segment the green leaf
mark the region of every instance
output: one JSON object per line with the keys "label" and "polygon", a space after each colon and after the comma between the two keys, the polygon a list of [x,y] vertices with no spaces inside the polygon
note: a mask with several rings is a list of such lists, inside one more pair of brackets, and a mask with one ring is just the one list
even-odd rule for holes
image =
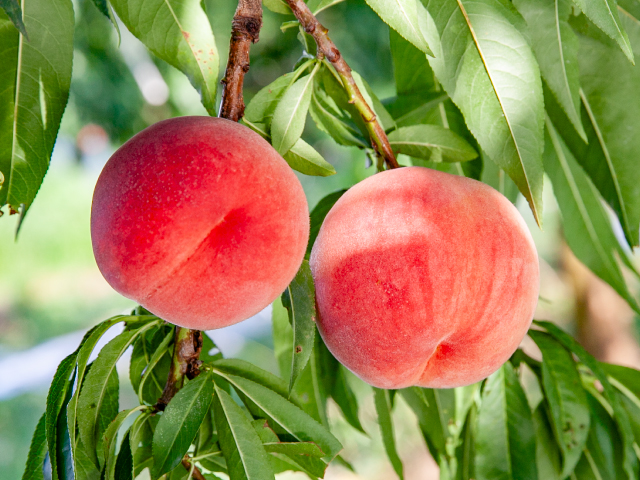
{"label": "green leaf", "polygon": [[346,191],[347,190],[342,190],[328,194],[322,198],[315,206],[310,215],[310,231],[309,244],[308,242],[306,257],[310,256],[311,250],[326,216],[333,206]]}
{"label": "green leaf", "polygon": [[460,437],[460,442],[456,449],[456,480],[465,480],[475,478],[475,465],[474,461],[475,455],[475,432],[474,428],[476,423],[477,410],[474,404],[468,411],[466,422],[464,422]]}
{"label": "green leaf", "polygon": [[310,478],[315,479],[316,477],[323,478],[328,465],[320,459],[304,455],[285,455],[280,453],[272,452],[269,457],[275,457],[279,460],[283,460],[287,463],[287,468],[282,468],[282,462],[277,462],[278,464],[272,461],[272,465],[276,468],[282,469],[279,471],[284,471],[289,470],[305,472]]}
{"label": "green leaf", "polygon": [[131,32],[146,45],[148,49],[160,58],[184,73],[201,95],[203,104],[211,116],[216,116],[215,103],[220,61],[212,31],[208,19],[199,2],[184,0],[109,0],[118,16]]}
{"label": "green leaf", "polygon": [[265,450],[270,453],[270,461],[275,473],[291,470],[304,472],[312,478],[319,477],[323,477],[327,466],[320,458],[324,456],[324,452],[315,444],[310,442],[279,442],[278,438],[274,432],[268,427],[268,423],[264,420],[260,420],[266,427],[258,430],[258,433],[261,437]]}
{"label": "green leaf", "polygon": [[247,379],[214,371],[230,383],[235,389],[248,407],[257,407],[260,411],[260,417],[271,419],[289,435],[302,442],[315,442],[326,455],[325,460],[329,461],[335,457],[343,447],[334,436],[323,426],[288,400],[271,390]]}
{"label": "green leaf", "polygon": [[489,159],[484,152],[481,152],[481,156],[483,161],[483,165],[481,177],[481,181],[491,186],[502,194],[514,204],[517,200],[519,191],[518,188],[505,172]]}
{"label": "green leaf", "polygon": [[553,185],[555,194],[562,213],[565,237],[573,253],[597,275],[614,288],[636,311],[640,312],[640,308],[629,290],[618,260],[624,261],[627,266],[633,269],[627,253],[620,244],[613,229],[609,216],[602,204],[600,196],[592,183],[572,155],[549,120],[547,124],[547,137],[548,147],[544,154],[545,169]]}
{"label": "green leaf", "polygon": [[572,8],[572,0],[516,0],[514,4],[525,19],[528,25],[527,31],[542,74],[548,85],[583,140],[587,140],[586,134],[581,123],[580,108],[578,54],[579,45],[578,40],[568,22]]}
{"label": "green leaf", "polygon": [[43,413],[35,429],[33,434],[22,480],[44,480],[43,473],[43,465],[45,457],[47,453],[46,420],[46,413]]}
{"label": "green leaf", "polygon": [[331,7],[340,3],[344,2],[346,0],[309,0],[307,3],[309,7],[312,11],[314,15],[319,15],[317,14]]}
{"label": "green leaf", "polygon": [[267,443],[275,443],[279,442],[278,436],[274,431],[269,425],[268,421],[264,419],[254,419],[251,423],[259,437],[263,445]]}
{"label": "green leaf", "polygon": [[[344,115],[348,115],[350,122],[360,130],[360,136],[362,139],[369,139],[369,133],[366,125],[355,105],[351,103],[341,79],[335,70],[325,61],[317,76],[316,82],[318,86],[315,90],[316,95],[324,100],[324,105],[332,105],[334,113],[338,112]],[[360,92],[364,94],[367,92]],[[366,140],[368,146],[368,140]]]}
{"label": "green leaf", "polygon": [[76,360],[78,352],[76,351],[65,358],[59,365],[54,376],[47,396],[46,419],[46,436],[51,465],[53,480],[60,478],[67,478],[59,476],[60,469],[58,465],[58,451],[60,447],[60,443],[64,439],[60,439],[58,435],[59,430],[58,425],[59,419],[70,398],[70,392],[73,386],[75,375]]}
{"label": "green leaf", "polygon": [[[632,400],[632,399],[620,392],[618,395],[622,404],[627,412],[630,420],[630,424],[635,438],[636,445],[639,445],[638,442],[640,439],[640,401],[636,398]],[[637,456],[639,454],[638,447],[635,447]]]}
{"label": "green leaf", "polygon": [[128,430],[124,437],[116,460],[114,478],[118,480],[133,480],[133,464],[132,451],[130,445],[130,433]]}
{"label": "green leaf", "polygon": [[152,416],[143,412],[134,422],[130,430],[130,444],[133,460],[133,473],[134,477],[140,475],[145,468],[152,468],[153,464],[153,455],[152,448],[154,431],[159,419],[159,416]]}
{"label": "green leaf", "polygon": [[574,0],[574,3],[580,7],[584,14],[604,32],[619,44],[620,47],[631,63],[634,63],[634,58],[632,48],[628,37],[623,25],[618,17],[617,4],[616,0]]}
{"label": "green leaf", "polygon": [[388,137],[394,152],[400,153],[430,161],[462,162],[471,160],[479,156],[477,152],[460,136],[448,129],[435,125],[416,125],[407,127],[402,127],[390,133]]}
{"label": "green leaf", "polygon": [[286,73],[259,91],[251,100],[246,107],[243,119],[253,123],[263,123],[270,127],[273,114],[281,98],[291,85],[296,73]]}
{"label": "green leaf", "polygon": [[221,351],[213,341],[210,336],[203,332],[203,343],[202,350],[200,355],[200,359],[204,362],[210,363],[219,360],[223,358]]}
{"label": "green leaf", "polygon": [[[314,351],[309,360],[306,367],[302,371],[288,399],[295,403],[315,420],[319,422],[327,428],[329,427],[327,416],[327,401],[329,397],[329,393],[324,382],[326,372],[324,372],[319,364],[318,353],[316,349],[318,344],[319,334],[315,335],[316,341],[314,347]],[[291,349],[292,341],[289,345],[290,359],[293,355]]]}
{"label": "green leaf", "polygon": [[212,456],[201,459],[200,462],[207,470],[214,472],[220,472],[228,474],[228,471],[226,465],[226,461],[223,457],[219,456]]}
{"label": "green leaf", "polygon": [[628,16],[637,21],[640,21],[640,3],[636,0],[617,0],[618,8],[619,12],[623,14],[622,16]]}
{"label": "green leaf", "polygon": [[298,79],[281,97],[274,111],[272,121],[271,128],[272,146],[282,155],[286,154],[296,143],[300,137],[304,128],[313,90],[313,81],[317,67],[313,72]]}
{"label": "green leaf", "polygon": [[346,420],[349,424],[362,433],[366,435],[366,433],[360,422],[358,414],[359,409],[357,399],[347,380],[348,372],[329,351],[319,334],[316,337],[316,344],[314,350],[314,354],[318,368],[317,367],[318,375],[321,377],[320,384],[323,379],[325,384],[323,390],[334,399]]}
{"label": "green leaf", "polygon": [[282,0],[263,0],[263,4],[266,8],[275,13],[285,14],[288,15],[292,15],[292,12],[287,3]]}
{"label": "green leaf", "polygon": [[152,470],[152,477],[158,477],[176,467],[184,456],[192,443],[203,420],[208,411],[212,401],[214,388],[212,376],[209,372],[205,372],[189,382],[172,399],[167,406],[159,421],[153,437],[153,452],[154,462]]}
{"label": "green leaf", "polygon": [[161,326],[147,332],[136,340],[133,345],[133,349],[130,360],[129,371],[129,378],[134,392],[138,393],[141,378],[150,360],[152,354],[161,340],[156,333],[163,328]]}
{"label": "green leaf", "polygon": [[[166,374],[162,377],[158,376],[155,368],[162,358],[163,354],[167,352],[169,344],[173,336],[174,328],[162,325],[147,332],[138,339],[134,344],[133,351],[131,356],[129,374],[131,383],[134,391],[140,395],[140,388],[150,384],[155,384],[155,390],[162,391],[166,378]],[[160,395],[153,399],[154,403]],[[156,355],[159,349],[161,352]]]}
{"label": "green leaf", "polygon": [[22,218],[34,199],[48,168],[51,155],[68,97],[72,70],[74,19],[73,6],[71,0],[32,0],[23,3],[23,18],[25,27],[29,34],[28,40],[19,32],[4,11],[0,11],[0,64],[2,68],[0,72],[0,207],[8,204],[11,211],[20,211]]}
{"label": "green leaf", "polygon": [[257,434],[246,415],[227,393],[215,385],[215,397],[213,401],[214,417],[222,451],[226,460],[230,478],[241,480],[250,480],[275,479],[270,467],[268,457]]}
{"label": "green leaf", "polygon": [[366,3],[379,15],[381,19],[408,41],[421,51],[428,54],[432,54],[431,46],[425,36],[425,32],[428,28],[428,18],[429,14],[419,0],[366,0]]}
{"label": "green leaf", "polygon": [[[115,454],[117,435],[120,428],[127,418],[145,408],[147,406],[140,406],[119,412],[118,414],[108,426],[103,436],[103,446],[105,461],[105,480],[114,480],[115,476],[116,462],[117,458]],[[127,444],[129,434],[127,431]]]}
{"label": "green leaf", "polygon": [[[98,441],[106,427],[113,417],[107,419],[107,425],[104,425],[104,420],[101,416],[102,407],[110,405],[110,395],[113,386],[112,379],[117,378],[116,363],[141,332],[150,325],[134,331],[126,331],[113,339],[103,348],[97,358],[93,363],[83,383],[78,402],[78,411],[77,415],[80,437],[89,456],[97,465],[96,450]],[[118,409],[116,405],[116,414]]]}
{"label": "green leaf", "polygon": [[282,453],[290,456],[303,455],[320,458],[324,456],[324,454],[320,448],[316,444],[309,442],[280,442],[276,443],[264,443],[263,446],[267,452],[273,452]]}
{"label": "green leaf", "polygon": [[6,14],[12,22],[22,35],[28,39],[28,37],[22,16],[22,9],[20,5],[17,0],[0,0],[0,7]]}
{"label": "green leaf", "polygon": [[306,175],[327,177],[336,173],[335,168],[329,163],[311,146],[303,140],[299,138],[290,150],[283,156],[291,168],[300,172]]}
{"label": "green leaf", "polygon": [[313,478],[318,477],[323,477],[328,465],[319,459],[324,456],[324,452],[315,444],[310,442],[280,442],[276,434],[269,426],[268,422],[263,419],[253,420],[252,424],[262,441],[264,450],[270,453],[269,460],[273,469],[274,473],[278,473],[290,470],[297,471],[301,471],[308,474]]}
{"label": "green leaf", "polygon": [[623,465],[624,471],[630,480],[634,478],[634,466],[633,433],[630,428],[628,416],[616,395],[616,391],[610,383],[605,372],[596,360],[572,337],[551,322],[533,320],[536,325],[543,328],[555,338],[566,348],[572,352],[587,366],[602,385],[604,396],[609,403],[613,411],[613,417],[622,438],[622,443],[621,450],[623,454]]}
{"label": "green leaf", "polygon": [[189,480],[189,471],[185,469],[181,463],[180,465],[176,466],[172,471],[166,474],[166,480]]}
{"label": "green leaf", "polygon": [[394,75],[396,86],[396,91],[398,96],[405,96],[415,94],[419,94],[435,89],[433,72],[430,67],[425,54],[406,40],[394,30],[390,28],[390,45],[394,69]]}
{"label": "green leaf", "polygon": [[[227,374],[239,376],[248,379],[274,391],[284,397],[288,396],[289,390],[285,381],[269,372],[258,367],[246,361],[238,359],[221,359],[212,364],[217,370]],[[291,344],[289,344],[288,349],[291,350]]]}
{"label": "green leaf", "polygon": [[98,438],[96,448],[96,452],[98,456],[98,465],[104,468],[106,460],[104,453],[103,443],[104,439],[103,435],[112,421],[117,415],[119,411],[119,394],[120,386],[118,373],[115,369],[109,377],[106,384],[106,393],[98,414],[97,432]]}
{"label": "green leaf", "polygon": [[[67,423],[66,409],[63,409],[59,418],[58,417],[57,434],[57,455],[58,477],[63,480],[75,480],[72,451]],[[71,391],[68,391],[64,406],[65,408],[71,396]]]}
{"label": "green leaf", "polygon": [[538,471],[539,479],[550,480],[560,480],[565,477],[562,476],[561,453],[556,441],[553,430],[544,407],[544,404],[540,404],[533,413],[533,421],[536,434],[536,463]]}
{"label": "green leaf", "polygon": [[[589,147],[577,142],[575,147],[568,143],[576,158],[587,172],[598,189],[617,214],[621,222],[627,239],[632,247],[640,244],[638,234],[640,222],[640,173],[634,160],[640,148],[640,138],[636,135],[629,135],[630,131],[640,128],[640,98],[637,94],[637,87],[640,83],[640,70],[629,64],[619,50],[587,37],[580,37],[579,65],[581,74],[582,100],[585,110],[583,120],[589,141]],[[640,48],[640,24],[632,22],[628,17],[623,17],[623,23],[628,26],[632,43]],[[593,0],[594,5],[605,0]]]}
{"label": "green leaf", "polygon": [[614,423],[605,409],[594,397],[588,394],[588,398],[592,415],[592,423],[587,444],[582,457],[574,472],[576,478],[588,480],[616,480],[624,477],[624,473],[620,469],[622,463],[621,452],[623,450],[620,439]]}
{"label": "green leaf", "polygon": [[[610,364],[601,362],[600,365],[602,368],[609,376],[614,378],[620,386],[616,385],[621,390],[626,390],[640,401],[640,371],[635,369],[623,366]],[[628,397],[628,393],[624,392]]]}
{"label": "green leaf", "polygon": [[451,443],[449,426],[455,419],[455,400],[454,391],[450,389],[435,390],[416,387],[411,387],[399,391],[416,415],[422,432],[428,447],[435,460],[447,455],[446,443]]}
{"label": "green leaf", "polygon": [[92,0],[92,2],[96,7],[103,15],[111,20],[111,17],[109,13],[109,7],[107,1],[108,0]]}
{"label": "green leaf", "polygon": [[[289,379],[291,372],[292,359],[293,331],[289,323],[287,310],[283,306],[281,297],[277,297],[272,304],[272,321],[273,331],[274,351],[278,364],[281,378]],[[288,394],[287,392],[282,395],[286,397]],[[288,392],[288,389],[285,382],[285,387]],[[271,389],[278,391],[274,388]]]}
{"label": "green leaf", "polygon": [[352,146],[363,148],[368,145],[360,133],[348,118],[344,117],[345,112],[341,112],[333,100],[324,92],[317,87],[313,93],[309,111],[312,118],[320,130],[331,136],[339,145]]}
{"label": "green leaf", "polygon": [[[174,338],[175,330],[171,327],[164,337],[155,349],[146,367],[146,369],[140,380],[138,391],[138,396],[140,403],[147,402],[153,405],[162,394],[169,371],[171,362],[172,350],[170,346]],[[162,335],[166,330],[163,329],[156,333],[156,337]]]}
{"label": "green leaf", "polygon": [[430,92],[407,95],[400,96],[385,100],[385,105],[396,121],[398,127],[422,124],[435,124],[445,126],[443,120],[445,116],[442,110],[446,101],[450,101],[448,96],[445,92],[439,91],[430,91]]}
{"label": "green leaf", "polygon": [[215,452],[220,452],[219,446],[217,443],[218,439],[213,420],[213,410],[211,407],[201,424],[198,434],[196,445],[196,449],[194,455],[197,456],[214,453]]}
{"label": "green leaf", "polygon": [[538,476],[535,462],[536,454],[535,433],[531,414],[524,391],[511,364],[508,362],[488,378],[482,396],[482,403],[479,411],[476,435],[476,475],[478,480],[526,479],[537,480]]}
{"label": "green leaf", "polygon": [[76,448],[73,452],[76,476],[78,479],[89,480],[101,480],[101,474],[94,462],[87,455],[87,454],[83,448]]}
{"label": "green leaf", "polygon": [[396,473],[401,480],[404,478],[403,473],[403,465],[397,451],[393,429],[392,412],[392,405],[388,390],[374,388],[374,393],[375,405],[383,441],[387,455]]}
{"label": "green leaf", "polygon": [[327,465],[323,464],[325,468],[321,471],[311,471],[295,461],[304,457],[297,457],[296,460],[284,454],[272,452],[269,456],[270,463],[273,470],[276,474],[288,471],[301,472],[307,475],[310,479],[315,480],[324,476],[324,471]]}
{"label": "green leaf", "polygon": [[365,100],[375,113],[377,121],[378,121],[386,132],[396,128],[395,122],[392,116],[388,112],[366,80],[359,75],[356,71],[351,71],[354,80]]}
{"label": "green leaf", "polygon": [[313,350],[317,314],[315,300],[315,289],[308,261],[304,260],[299,270],[283,295],[283,304],[289,312],[289,317],[293,330],[293,352],[291,373],[289,387],[290,393],[298,377],[308,362]]}
{"label": "green leaf", "polygon": [[586,444],[590,425],[590,414],[586,395],[576,366],[571,353],[549,335],[532,329],[529,334],[543,354],[542,371],[542,383],[551,414],[551,419],[557,441],[562,451],[563,460],[562,478],[568,476],[574,469],[582,454],[582,450]]}
{"label": "green leaf", "polygon": [[[115,324],[124,321],[135,318],[130,316],[114,316],[89,330],[85,335],[80,345],[77,358],[77,386],[67,407],[68,427],[72,446],[75,447],[77,443],[76,431],[77,409],[78,401],[82,387],[89,359],[95,347],[103,335]],[[75,454],[74,459],[75,469],[78,470],[77,457]]]}
{"label": "green leaf", "polygon": [[[636,444],[640,445],[640,371],[631,368],[615,365],[599,363],[608,375],[612,384],[619,391],[618,397],[623,405],[631,421],[631,425]],[[640,453],[636,446],[636,454]]]}
{"label": "green leaf", "polygon": [[539,70],[533,54],[526,40],[513,23],[517,23],[516,14],[505,4],[497,0],[428,0],[428,7],[437,25],[428,30],[430,44],[434,50],[435,58],[429,57],[430,65],[446,91],[462,112],[469,128],[482,148],[495,163],[508,173],[528,201],[537,222],[541,224],[543,174],[542,158],[543,146],[543,97]]}

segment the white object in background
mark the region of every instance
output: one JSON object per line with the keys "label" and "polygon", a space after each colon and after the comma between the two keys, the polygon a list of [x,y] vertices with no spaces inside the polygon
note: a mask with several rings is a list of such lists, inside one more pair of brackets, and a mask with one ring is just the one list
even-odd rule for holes
{"label": "white object in background", "polygon": [[[48,388],[58,366],[64,358],[77,349],[86,331],[78,331],[48,340],[32,348],[0,358],[0,401],[9,399],[18,395],[35,390],[44,390]],[[205,332],[210,336],[226,357],[235,357],[243,348],[247,339],[264,337],[271,334],[271,306],[269,306],[253,317],[237,324],[222,329]],[[90,360],[94,360],[102,348],[112,339],[122,332],[123,324],[119,323],[110,329],[102,336],[92,354]]]}

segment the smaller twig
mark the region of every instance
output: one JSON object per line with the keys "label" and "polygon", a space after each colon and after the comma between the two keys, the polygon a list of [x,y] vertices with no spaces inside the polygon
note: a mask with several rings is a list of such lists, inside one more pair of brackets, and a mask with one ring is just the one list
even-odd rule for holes
{"label": "smaller twig", "polygon": [[240,120],[244,114],[243,85],[245,74],[250,70],[249,57],[250,45],[257,42],[262,24],[262,5],[261,0],[239,0],[237,9],[233,19],[229,53],[225,76],[221,82],[223,86],[221,106],[219,116],[236,122]]}
{"label": "smaller twig", "polygon": [[176,326],[175,332],[174,349],[169,374],[162,395],[154,407],[156,411],[163,411],[177,392],[182,387],[185,376],[190,379],[195,378],[199,373],[201,362],[199,358],[203,343],[202,336],[202,332],[181,327]]}
{"label": "smaller twig", "polygon": [[192,477],[196,480],[207,480],[196,465],[191,463],[188,456],[186,454],[182,460],[182,464],[190,473]]}
{"label": "smaller twig", "polygon": [[371,138],[372,145],[378,155],[383,158],[389,168],[398,168],[398,164],[383,127],[377,119],[375,113],[360,91],[353,77],[351,69],[335,45],[328,36],[328,31],[316,18],[303,0],[286,0],[298,20],[307,33],[312,35],[317,45],[319,57],[325,56],[336,70],[349,97],[349,102],[354,104],[364,121]]}

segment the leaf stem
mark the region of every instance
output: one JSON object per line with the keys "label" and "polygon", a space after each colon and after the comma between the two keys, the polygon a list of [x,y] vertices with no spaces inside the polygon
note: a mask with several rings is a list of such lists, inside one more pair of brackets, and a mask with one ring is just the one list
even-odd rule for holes
{"label": "leaf stem", "polygon": [[221,82],[223,86],[219,116],[236,122],[240,120],[244,113],[243,87],[244,77],[250,68],[249,57],[250,45],[257,42],[262,24],[262,5],[261,0],[239,0],[237,9],[233,18],[228,61],[224,77]]}
{"label": "leaf stem", "polygon": [[349,97],[349,102],[354,104],[364,121],[370,136],[372,145],[379,157],[383,158],[389,168],[398,168],[399,166],[389,142],[384,129],[377,119],[375,113],[360,91],[351,72],[351,69],[337,48],[328,35],[328,31],[317,19],[303,0],[286,0],[289,6],[305,31],[313,37],[317,45],[319,55],[323,56],[330,61],[338,74]]}
{"label": "leaf stem", "polygon": [[195,378],[200,372],[200,366],[202,362],[198,359],[202,348],[202,332],[181,327],[175,326],[175,332],[174,349],[169,374],[162,395],[154,407],[158,411],[163,411],[173,397],[182,387],[185,376],[190,379]]}

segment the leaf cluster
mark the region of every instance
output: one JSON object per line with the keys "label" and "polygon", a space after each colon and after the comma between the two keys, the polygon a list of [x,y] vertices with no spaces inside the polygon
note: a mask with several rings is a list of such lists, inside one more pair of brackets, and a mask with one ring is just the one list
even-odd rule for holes
{"label": "leaf cluster", "polygon": [[[193,477],[195,469],[212,479],[219,471],[237,479],[273,479],[275,473],[289,470],[307,472],[313,478],[322,477],[328,463],[343,449],[337,439],[322,425],[303,410],[290,396],[286,383],[280,378],[245,361],[223,358],[209,337],[205,336],[200,373],[181,388],[162,412],[155,407],[167,377],[173,349],[174,328],[152,315],[111,318],[88,332],[79,347],[60,364],[52,382],[45,412],[35,431],[23,479],[92,479],[119,480],[139,478],[164,479],[184,479]],[[136,407],[119,411],[120,384],[116,363],[131,346],[132,352],[129,373],[132,386],[140,401]],[[125,322],[125,329],[102,348],[94,361],[88,362],[100,337],[115,324]]]}
{"label": "leaf cluster", "polygon": [[[629,258],[629,248],[640,244],[640,173],[635,164],[640,138],[632,133],[640,128],[640,70],[633,65],[633,48],[640,49],[640,12],[634,0],[513,0],[367,0],[367,4],[389,27],[396,96],[380,100],[363,77],[354,72],[352,76],[403,163],[439,169],[485,181],[515,201],[518,190],[527,200],[538,223],[542,223],[542,196],[544,173],[549,177],[562,214],[565,239],[577,257],[625,298],[636,311],[640,309],[626,282],[625,269],[638,275]],[[31,0],[22,7],[14,0],[4,0],[0,14],[0,40],[3,64],[0,133],[0,203],[23,214],[28,210],[45,175],[68,94],[71,73],[73,13],[70,0]],[[269,140],[291,167],[307,175],[331,176],[336,171],[317,149],[302,138],[308,117],[339,145],[360,148],[375,160],[374,139],[348,93],[342,77],[328,61],[317,55],[314,40],[296,20],[284,20],[282,30],[297,29],[303,55],[293,68],[257,93],[246,107],[244,123]],[[220,61],[207,15],[198,3],[176,0],[94,0],[96,7],[116,24],[115,15],[156,57],[181,70],[197,89],[208,112],[214,113]],[[293,14],[285,1],[270,0],[264,6],[285,18]],[[309,0],[308,7],[317,14],[342,2]],[[617,239],[609,208],[621,226],[625,239]],[[43,35],[52,35],[57,42],[49,42]]]}
{"label": "leaf cluster", "polygon": [[528,332],[542,353],[542,362],[535,360],[520,350],[503,366],[482,383],[451,389],[428,389],[413,387],[394,392],[375,389],[376,406],[388,456],[398,475],[402,479],[403,468],[397,453],[392,432],[391,414],[394,399],[400,396],[416,414],[419,426],[430,453],[440,466],[440,479],[566,479],[634,479],[639,475],[640,432],[638,428],[640,417],[640,373],[633,369],[597,362],[570,336],[549,322],[536,322],[537,328]]}

